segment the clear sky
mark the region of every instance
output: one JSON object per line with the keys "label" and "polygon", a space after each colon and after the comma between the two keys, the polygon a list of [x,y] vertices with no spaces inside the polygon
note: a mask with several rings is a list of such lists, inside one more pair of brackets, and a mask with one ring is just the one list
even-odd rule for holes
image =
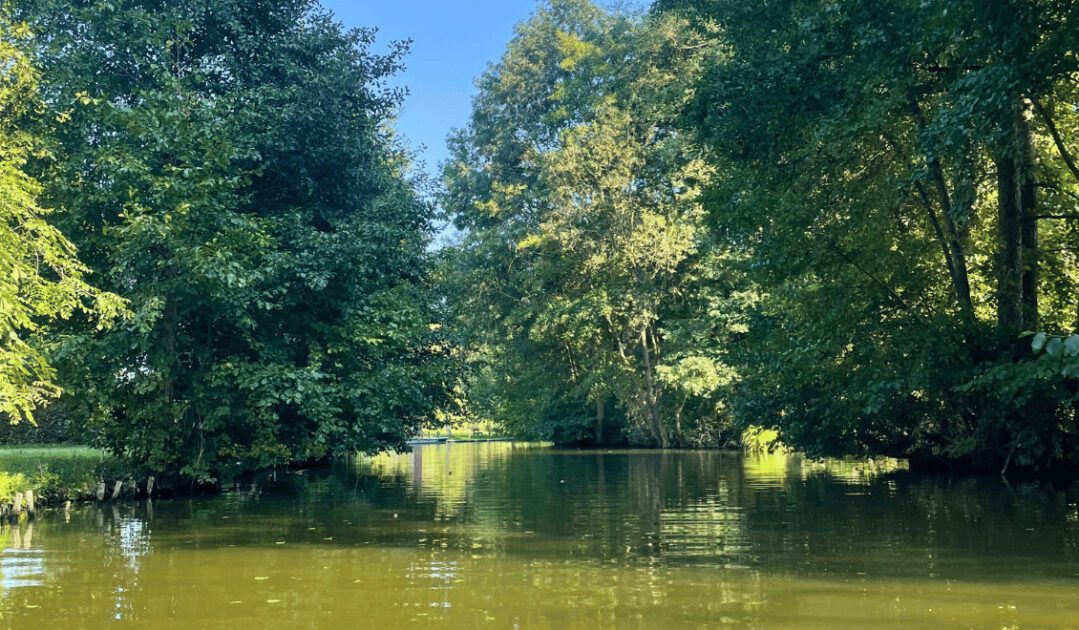
{"label": "clear sky", "polygon": [[426,148],[421,155],[427,163],[427,171],[433,174],[439,163],[446,158],[445,139],[451,128],[464,126],[469,118],[474,81],[491,63],[499,59],[517,23],[528,18],[537,6],[535,0],[321,0],[348,27],[373,26],[379,29],[379,51],[392,40],[413,39],[412,50],[406,60],[407,70],[398,77],[398,83],[410,89],[397,126],[415,149]]}

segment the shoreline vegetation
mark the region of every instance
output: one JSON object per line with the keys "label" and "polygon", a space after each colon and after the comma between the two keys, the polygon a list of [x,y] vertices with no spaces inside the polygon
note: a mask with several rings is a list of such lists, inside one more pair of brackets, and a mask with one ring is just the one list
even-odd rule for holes
{"label": "shoreline vegetation", "polygon": [[[176,477],[159,481],[155,475],[138,471],[100,450],[80,445],[0,445],[0,515],[5,523],[35,518],[24,500],[19,511],[13,510],[15,497],[32,491],[37,510],[70,509],[77,504],[124,502],[161,498],[193,497],[217,492],[234,484],[276,479],[278,471],[274,469],[247,472],[239,479],[220,485],[195,485]],[[662,452],[707,451],[736,452],[748,460],[764,460],[797,456],[805,469],[847,478],[905,473],[967,477],[994,477],[989,474],[980,475],[964,470],[920,467],[903,458],[884,457],[808,458],[778,443],[775,431],[754,429],[743,434],[743,448],[691,448],[661,449]],[[530,442],[504,436],[462,430],[449,436],[441,435],[442,441],[427,441],[424,437],[409,446],[414,449],[429,446],[498,442],[512,442],[572,452],[616,453],[655,452],[654,448],[628,445],[590,446],[572,446]],[[1019,475],[1019,481],[1073,481],[1074,473],[1061,476]],[[296,471],[323,468],[333,463],[329,461],[291,467]]]}
{"label": "shoreline vegetation", "polygon": [[86,446],[64,445],[0,445],[0,504],[10,505],[16,493],[32,491],[39,507],[54,507],[68,501],[79,501],[95,498],[99,483],[103,480],[113,481],[128,477],[126,467],[118,460],[107,456],[102,452]]}
{"label": "shoreline vegetation", "polygon": [[[216,488],[175,483],[180,479],[159,481],[158,477],[126,465],[119,459],[97,449],[81,445],[48,444],[34,445],[0,445],[0,506],[6,506],[6,514],[10,515],[13,501],[17,493],[33,492],[38,509],[60,508],[69,503],[142,500],[155,496],[164,497],[198,496]],[[422,437],[412,448],[427,445],[520,441],[506,436],[461,430],[448,437],[443,433],[437,437],[446,441],[424,442]],[[786,453],[786,449],[770,447],[758,450],[747,449],[747,453]],[[246,472],[245,477],[274,476],[274,470]],[[329,462],[308,464],[297,469],[325,467]],[[152,477],[151,494],[147,494],[147,483]],[[600,451],[609,449],[586,449]]]}
{"label": "shoreline vegetation", "polygon": [[783,0],[762,5],[731,0],[657,0],[638,12],[610,8],[590,0],[542,0],[476,83],[470,119],[451,133],[440,178],[426,176],[394,126],[407,94],[394,79],[407,64],[408,41],[379,46],[374,28],[347,29],[317,0],[0,0],[0,404],[1,439],[95,444],[119,459],[76,448],[13,455],[4,488],[51,500],[218,487],[249,474],[405,449],[411,440],[498,435],[579,447],[792,449],[809,457],[903,457],[915,469],[1051,478],[1079,474],[1079,25],[1079,13],[1053,2]]}

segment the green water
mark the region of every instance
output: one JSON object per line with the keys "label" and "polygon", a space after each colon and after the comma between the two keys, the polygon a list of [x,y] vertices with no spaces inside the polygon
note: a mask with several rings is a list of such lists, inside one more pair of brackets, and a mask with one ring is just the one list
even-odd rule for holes
{"label": "green water", "polygon": [[996,480],[920,477],[882,465],[816,464],[785,456],[754,458],[711,452],[569,452],[500,443],[426,446],[412,454],[363,460],[334,471],[278,475],[278,480],[204,499],[126,503],[41,514],[33,526],[0,532],[0,626],[16,628],[303,628],[708,628],[724,625],[770,628],[1079,627],[1079,490],[1004,484]]}

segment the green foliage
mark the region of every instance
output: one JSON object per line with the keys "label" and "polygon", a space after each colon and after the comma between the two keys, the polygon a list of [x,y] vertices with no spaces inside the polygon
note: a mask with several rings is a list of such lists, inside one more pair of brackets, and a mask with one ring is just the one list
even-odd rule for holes
{"label": "green foliage", "polygon": [[48,407],[35,412],[34,423],[22,423],[15,425],[0,422],[0,445],[60,444],[85,444],[87,439],[85,418],[81,414],[71,413],[62,400],[51,403]]}
{"label": "green foliage", "polygon": [[660,0],[647,16],[608,11],[587,0],[548,0],[518,29],[503,58],[481,77],[469,126],[453,134],[440,202],[463,236],[438,257],[427,252],[434,213],[389,126],[402,94],[387,86],[405,51],[372,54],[373,30],[344,31],[314,0],[26,0],[0,27],[0,415],[26,421],[64,386],[62,418],[126,463],[205,482],[243,471],[354,452],[404,448],[409,436],[463,419],[495,421],[514,435],[564,443],[628,443],[661,446],[722,445],[739,438],[751,448],[770,449],[776,441],[815,454],[883,454],[984,468],[1055,467],[1079,456],[1079,168],[1074,153],[1079,135],[1079,21],[1069,3],[959,0],[778,0]]}
{"label": "green foliage", "polygon": [[751,454],[783,453],[787,451],[786,447],[779,441],[779,432],[774,429],[767,429],[756,426],[750,426],[744,430],[741,436],[741,443],[744,451]]}
{"label": "green foliage", "polygon": [[0,502],[5,501],[11,501],[15,493],[25,491],[29,485],[24,475],[18,473],[12,474],[4,472],[0,472]]}
{"label": "green foliage", "polygon": [[1070,423],[1060,424],[1061,418],[1073,417],[1079,407],[1079,335],[1061,336],[1041,332],[1031,337],[1031,353],[1018,361],[1002,360],[978,366],[969,382],[962,385],[960,391],[973,394],[988,402],[978,425],[978,432],[971,436],[970,443],[961,445],[972,449],[991,432],[1006,432],[1012,440],[1008,447],[1016,464],[1030,467],[1056,461],[1067,456],[1073,447],[1074,429]]}
{"label": "green foliage", "polygon": [[764,4],[717,0],[670,0],[645,17],[606,12],[582,0],[548,2],[521,28],[502,59],[481,79],[471,125],[452,139],[445,204],[466,234],[451,264],[457,316],[474,345],[471,399],[514,431],[559,440],[604,439],[593,427],[611,406],[630,441],[655,444],[716,443],[714,427],[738,426],[754,444],[761,431],[777,430],[784,443],[816,454],[887,454],[987,468],[1013,461],[1032,466],[1067,461],[1078,449],[1074,379],[1065,337],[1035,336],[1033,353],[1016,340],[1023,328],[1063,332],[1079,326],[1079,255],[1074,204],[1079,195],[1079,172],[1069,151],[1076,131],[1077,19],[1060,3],[789,0]]}
{"label": "green foliage", "polygon": [[45,325],[58,319],[71,317],[77,313],[95,319],[100,327],[121,314],[123,303],[113,295],[96,290],[84,281],[87,269],[77,258],[74,245],[49,222],[48,212],[39,205],[40,183],[26,172],[27,161],[43,152],[42,140],[27,130],[28,123],[39,114],[42,106],[38,92],[38,75],[28,55],[33,39],[28,25],[11,19],[7,4],[0,6],[0,419],[16,424],[25,421],[32,423],[38,410],[61,393],[54,370],[45,357],[41,339],[47,332]]}
{"label": "green foliage", "polygon": [[1073,379],[1047,355],[1031,359],[1015,340],[1022,327],[1066,331],[1079,325],[1076,197],[1079,172],[1069,172],[1067,149],[1075,132],[1076,18],[1057,2],[839,2],[795,0],[763,4],[716,0],[658,2],[658,10],[686,16],[722,51],[709,61],[685,120],[714,153],[717,175],[706,195],[715,234],[749,251],[745,268],[760,298],[749,319],[750,336],[732,350],[741,379],[731,405],[740,421],[780,428],[783,442],[816,454],[883,453],[993,467],[1015,455],[1028,464],[1050,465],[1072,458],[1078,446]]}
{"label": "green foliage", "polygon": [[[702,153],[674,125],[707,46],[678,19],[645,20],[606,12],[585,0],[558,0],[545,4],[518,32],[501,61],[481,78],[470,125],[451,140],[454,157],[446,167],[445,205],[466,237],[450,260],[458,285],[450,291],[478,367],[470,389],[471,400],[517,433],[560,442],[609,441],[622,434],[635,443],[664,445],[694,443],[718,422],[715,394],[734,380],[717,344],[725,333],[720,322],[699,320],[723,296],[724,288],[704,285],[707,278],[722,274],[704,220],[700,191],[713,175]],[[683,427],[683,412],[691,411],[692,432]],[[694,343],[714,334],[703,347]]]}
{"label": "green foliage", "polygon": [[107,333],[72,327],[56,344],[57,363],[72,394],[66,402],[72,413],[85,414],[95,443],[124,459],[158,472],[176,472],[198,481],[212,481],[246,470],[355,452],[400,448],[431,419],[453,381],[452,364],[427,279],[431,211],[409,181],[406,155],[386,129],[400,96],[385,83],[401,65],[402,45],[382,56],[369,51],[374,31],[345,31],[313,0],[187,0],[165,3],[147,0],[58,2],[41,0],[28,9],[29,20],[40,33],[43,85],[51,115],[52,160],[39,164],[45,199],[60,210],[58,220],[104,286],[130,300],[132,318]]}

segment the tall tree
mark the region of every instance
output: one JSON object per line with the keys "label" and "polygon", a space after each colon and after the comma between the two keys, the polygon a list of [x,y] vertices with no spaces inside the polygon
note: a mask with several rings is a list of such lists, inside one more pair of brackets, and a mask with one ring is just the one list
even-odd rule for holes
{"label": "tall tree", "polygon": [[961,459],[981,465],[1000,464],[1017,446],[1027,462],[1048,461],[1074,449],[1075,414],[1060,372],[1023,394],[971,389],[971,381],[991,365],[1029,359],[1029,343],[1019,343],[1020,333],[1036,326],[1062,332],[1074,326],[1076,280],[1074,188],[1051,147],[1051,122],[1034,115],[1042,99],[1057,103],[1074,95],[1078,22],[1075,2],[828,2],[793,0],[755,5],[725,0],[667,0],[656,8],[696,18],[700,31],[722,43],[728,54],[711,62],[688,120],[715,153],[721,174],[709,196],[717,229],[753,249],[752,276],[765,295],[752,327],[755,343],[746,345],[739,413],[780,426],[788,442],[819,452],[883,451],[930,459]]}
{"label": "tall tree", "polygon": [[[706,433],[695,425],[717,422],[714,392],[732,381],[715,344],[687,345],[690,335],[684,322],[694,320],[709,309],[711,294],[700,282],[718,258],[704,229],[699,189],[713,176],[699,149],[678,132],[674,124],[691,91],[687,87],[707,46],[678,19],[649,20],[605,12],[586,0],[558,0],[545,4],[518,32],[501,61],[481,79],[471,124],[453,140],[454,158],[447,167],[447,207],[467,234],[457,259],[469,275],[465,286],[479,289],[458,295],[464,322],[484,348],[491,367],[481,378],[501,375],[497,414],[536,436],[563,441],[604,441],[608,424],[622,425],[630,441],[665,446],[690,443]],[[682,388],[674,375],[686,372],[707,383]],[[687,401],[703,399],[693,406],[693,431],[682,426]]]}

